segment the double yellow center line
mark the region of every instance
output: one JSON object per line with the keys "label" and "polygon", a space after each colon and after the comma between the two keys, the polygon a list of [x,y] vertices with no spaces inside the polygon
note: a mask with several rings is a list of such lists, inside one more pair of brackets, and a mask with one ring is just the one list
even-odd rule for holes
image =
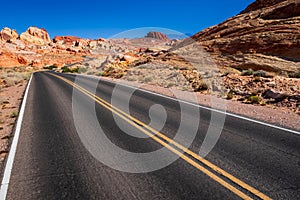
{"label": "double yellow center line", "polygon": [[[271,198],[249,185],[230,174],[193,152],[188,149],[165,135],[155,130],[144,123],[135,118],[119,109],[101,98],[90,92],[84,88],[72,82],[67,79],[62,77],[55,74],[49,73],[49,74],[58,78],[67,83],[78,90],[92,99],[100,105],[109,110],[142,132],[147,135],[160,144],[179,156],[182,159],[208,176],[235,194],[243,199],[253,199],[242,191],[241,192],[241,188],[248,193],[253,193],[251,194],[262,199],[271,199]],[[222,177],[230,181],[227,182],[220,177]],[[171,143],[174,146],[170,146]],[[181,152],[183,150],[184,154]]]}

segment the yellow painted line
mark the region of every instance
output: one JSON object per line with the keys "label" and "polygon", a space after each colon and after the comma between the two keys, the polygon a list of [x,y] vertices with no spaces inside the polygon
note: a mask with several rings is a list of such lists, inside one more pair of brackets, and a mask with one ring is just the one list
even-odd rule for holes
{"label": "yellow painted line", "polygon": [[[157,131],[135,118],[131,116],[97,96],[93,94],[87,90],[76,84],[62,77],[57,75],[51,74],[52,75],[75,87],[82,92],[93,99],[98,103],[109,110],[113,112],[126,121],[146,134],[170,150],[178,155],[187,162],[198,169],[206,174],[242,198],[251,199],[251,198],[235,188],[226,182],[203,167],[164,142],[160,139],[155,136],[156,135],[160,137],[171,144],[172,144],[183,151],[213,170],[227,178],[236,184],[262,199],[271,199],[271,198],[242,181],[230,174],[213,164],[207,160],[201,157],[197,154],[193,152],[161,133]],[[155,134],[154,135],[146,131],[142,128],[136,124],[131,121],[134,121]],[[216,176],[215,179],[211,176]],[[224,185],[228,184],[228,186]]]}

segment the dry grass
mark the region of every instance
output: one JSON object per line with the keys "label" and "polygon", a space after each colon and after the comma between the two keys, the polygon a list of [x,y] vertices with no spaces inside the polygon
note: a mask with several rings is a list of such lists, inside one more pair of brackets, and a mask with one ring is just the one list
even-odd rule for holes
{"label": "dry grass", "polygon": [[0,82],[1,87],[9,87],[14,86],[24,81],[29,80],[31,73],[31,71],[26,71],[26,70],[21,68],[7,69],[6,70],[5,68],[0,70],[1,74],[0,75]]}

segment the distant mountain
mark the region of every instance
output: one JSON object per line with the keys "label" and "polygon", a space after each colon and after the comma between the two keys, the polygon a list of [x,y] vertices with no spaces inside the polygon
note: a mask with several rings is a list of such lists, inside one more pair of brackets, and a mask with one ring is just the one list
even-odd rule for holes
{"label": "distant mountain", "polygon": [[147,38],[151,38],[161,40],[168,41],[170,40],[167,35],[164,34],[160,32],[156,32],[152,31],[146,34],[148,35],[144,36]]}

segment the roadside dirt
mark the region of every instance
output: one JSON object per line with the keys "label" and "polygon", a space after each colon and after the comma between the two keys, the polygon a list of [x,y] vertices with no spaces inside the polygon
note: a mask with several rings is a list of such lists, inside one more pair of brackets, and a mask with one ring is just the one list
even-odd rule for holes
{"label": "roadside dirt", "polygon": [[0,139],[1,137],[0,144],[0,162],[4,161],[5,157],[8,153],[9,147],[9,141],[13,136],[13,129],[17,119],[20,105],[22,101],[23,96],[27,83],[27,81],[22,81],[22,82],[16,85],[5,88],[0,92],[0,101],[1,105],[0,118]]}
{"label": "roadside dirt", "polygon": [[[177,97],[181,99],[202,105],[214,108],[214,109],[223,110],[227,112],[247,117],[279,126],[288,128],[300,131],[300,115],[288,109],[277,108],[271,105],[260,106],[249,104],[244,104],[237,101],[232,100],[228,100],[210,95],[206,94],[202,94],[199,92],[183,91],[175,89],[167,88],[149,84],[141,83],[134,81],[129,81],[118,79],[114,79],[106,77],[101,78],[119,83],[120,83],[129,85],[150,91],[172,97]],[[194,94],[196,98],[193,98]]]}

